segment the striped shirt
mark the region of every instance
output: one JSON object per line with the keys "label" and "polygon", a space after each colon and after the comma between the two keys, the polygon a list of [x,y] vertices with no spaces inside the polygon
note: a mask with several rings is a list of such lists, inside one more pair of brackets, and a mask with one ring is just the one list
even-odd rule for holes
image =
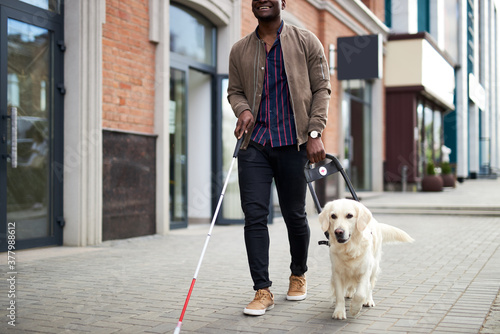
{"label": "striped shirt", "polygon": [[[269,141],[271,147],[277,147],[289,145],[294,145],[297,143],[295,122],[293,112],[291,105],[287,77],[285,71],[282,50],[280,40],[280,34],[283,27],[283,22],[278,30],[277,37],[270,50],[265,43],[266,53],[266,61],[264,82],[261,101],[254,128],[252,135],[252,140],[262,145],[266,145]],[[257,30],[256,33],[259,38]]]}

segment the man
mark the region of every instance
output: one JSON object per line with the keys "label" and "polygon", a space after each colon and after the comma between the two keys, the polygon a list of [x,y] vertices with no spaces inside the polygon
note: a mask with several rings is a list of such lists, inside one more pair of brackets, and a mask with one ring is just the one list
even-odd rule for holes
{"label": "man", "polygon": [[256,292],[254,300],[244,309],[244,313],[250,315],[262,315],[274,306],[274,297],[270,290],[272,283],[269,278],[269,236],[267,226],[271,188],[273,177],[275,182],[282,214],[287,227],[291,258],[291,272],[289,289],[287,295],[287,300],[304,300],[307,294],[306,278],[308,249],[310,234],[305,209],[306,183],[303,170],[308,159],[312,164],[325,159],[325,151],[320,136],[326,124],[328,107],[331,90],[328,69],[323,48],[317,37],[307,30],[288,25],[282,21],[281,13],[286,6],[286,0],[252,0],[252,10],[259,23],[256,30],[236,43],[231,50],[229,74],[228,99],[238,120],[234,133],[238,139],[245,135],[238,158],[240,191],[242,207],[245,217],[244,235],[250,270]]}

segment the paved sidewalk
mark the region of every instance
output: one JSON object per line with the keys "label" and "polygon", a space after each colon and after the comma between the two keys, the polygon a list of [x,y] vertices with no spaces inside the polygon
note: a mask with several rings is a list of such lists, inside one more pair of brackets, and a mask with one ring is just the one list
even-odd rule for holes
{"label": "paved sidewalk", "polygon": [[500,216],[500,179],[493,180],[485,179],[478,179],[476,180],[468,180],[462,183],[457,182],[455,188],[446,188],[441,192],[406,192],[360,193],[358,194],[361,199],[373,212],[386,213],[408,213],[451,214],[463,214]]}
{"label": "paved sidewalk", "polygon": [[[289,272],[288,244],[284,224],[279,217],[270,227],[271,241],[271,276],[277,307],[260,317],[243,316],[242,310],[253,297],[252,284],[248,270],[241,226],[215,226],[184,320],[181,333],[448,333],[479,333],[499,292],[500,280],[500,216],[463,215],[391,214],[375,214],[378,220],[404,229],[417,241],[413,244],[385,245],[381,274],[374,293],[375,308],[364,309],[359,316],[342,321],[333,320],[329,289],[330,269],[327,246],[317,246],[316,241],[323,238],[316,215],[310,213],[311,239],[308,279],[308,298],[300,302],[285,301]],[[186,229],[172,231],[168,236],[152,236],[104,243],[97,247],[76,248],[66,247],[21,251],[16,253],[16,327],[8,326],[7,295],[10,287],[7,278],[6,253],[0,253],[1,280],[0,285],[0,333],[173,333],[182,309],[209,227],[197,225]],[[500,203],[498,181],[468,180],[458,188],[435,197],[433,204],[448,205],[445,199],[453,197],[453,204],[460,204],[458,198],[476,205]],[[370,196],[363,201],[370,208],[404,197],[396,194],[384,193]],[[409,200],[401,200],[400,204],[425,204],[427,194],[417,193]],[[498,328],[486,326],[482,333],[499,333]],[[482,197],[496,196],[496,201]]]}

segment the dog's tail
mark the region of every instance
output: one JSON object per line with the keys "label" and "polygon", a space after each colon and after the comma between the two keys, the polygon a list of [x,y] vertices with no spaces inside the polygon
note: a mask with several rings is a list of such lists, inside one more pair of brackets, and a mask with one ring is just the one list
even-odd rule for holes
{"label": "dog's tail", "polygon": [[414,241],[414,239],[410,237],[407,233],[400,229],[383,223],[379,223],[380,230],[382,234],[383,242],[384,243],[404,242],[408,242],[410,243]]}

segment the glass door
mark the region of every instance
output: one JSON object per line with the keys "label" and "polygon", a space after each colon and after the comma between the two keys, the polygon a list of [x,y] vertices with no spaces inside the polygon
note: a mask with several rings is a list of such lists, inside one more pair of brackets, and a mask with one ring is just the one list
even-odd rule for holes
{"label": "glass door", "polygon": [[[214,120],[217,130],[215,133],[216,152],[215,159],[216,163],[215,167],[214,174],[218,176],[214,192],[214,209],[217,203],[232,162],[235,146],[237,141],[234,135],[234,130],[236,123],[236,118],[227,99],[227,94],[228,80],[227,76],[220,76],[217,84],[218,90],[217,96],[216,119]],[[241,207],[238,179],[238,168],[236,161],[229,179],[221,209],[217,222],[219,224],[226,224],[243,223],[244,217]]]}
{"label": "glass door", "polygon": [[170,70],[170,103],[169,124],[170,146],[170,216],[171,228],[187,227],[187,127],[187,122],[186,118],[187,112],[187,93],[186,89],[187,77],[187,70],[172,68]]}
{"label": "glass door", "polygon": [[372,171],[371,162],[371,103],[370,101],[371,91],[369,83],[361,80],[352,80],[344,82],[344,91],[342,103],[342,114],[344,138],[344,166],[355,189],[367,191],[371,190],[371,175]]}
{"label": "glass door", "polygon": [[[62,177],[53,177],[54,164],[62,161],[60,146],[54,144],[62,140],[62,93],[54,89],[57,83],[62,83],[62,52],[57,46],[57,41],[62,39],[62,24],[45,20],[39,25],[33,25],[34,20],[30,19],[30,6],[21,3],[20,7],[29,12],[1,6],[0,73],[1,116],[0,123],[0,150],[1,154],[0,165],[0,251],[7,250],[7,234],[11,245],[14,234],[16,249],[62,243]],[[33,9],[33,15],[41,9]]]}
{"label": "glass door", "polygon": [[344,153],[343,158],[342,165],[348,175],[349,179],[350,179],[352,183],[352,173],[350,163],[353,158],[353,139],[351,135],[351,98],[348,93],[344,92],[342,99],[342,126],[344,137]]}

